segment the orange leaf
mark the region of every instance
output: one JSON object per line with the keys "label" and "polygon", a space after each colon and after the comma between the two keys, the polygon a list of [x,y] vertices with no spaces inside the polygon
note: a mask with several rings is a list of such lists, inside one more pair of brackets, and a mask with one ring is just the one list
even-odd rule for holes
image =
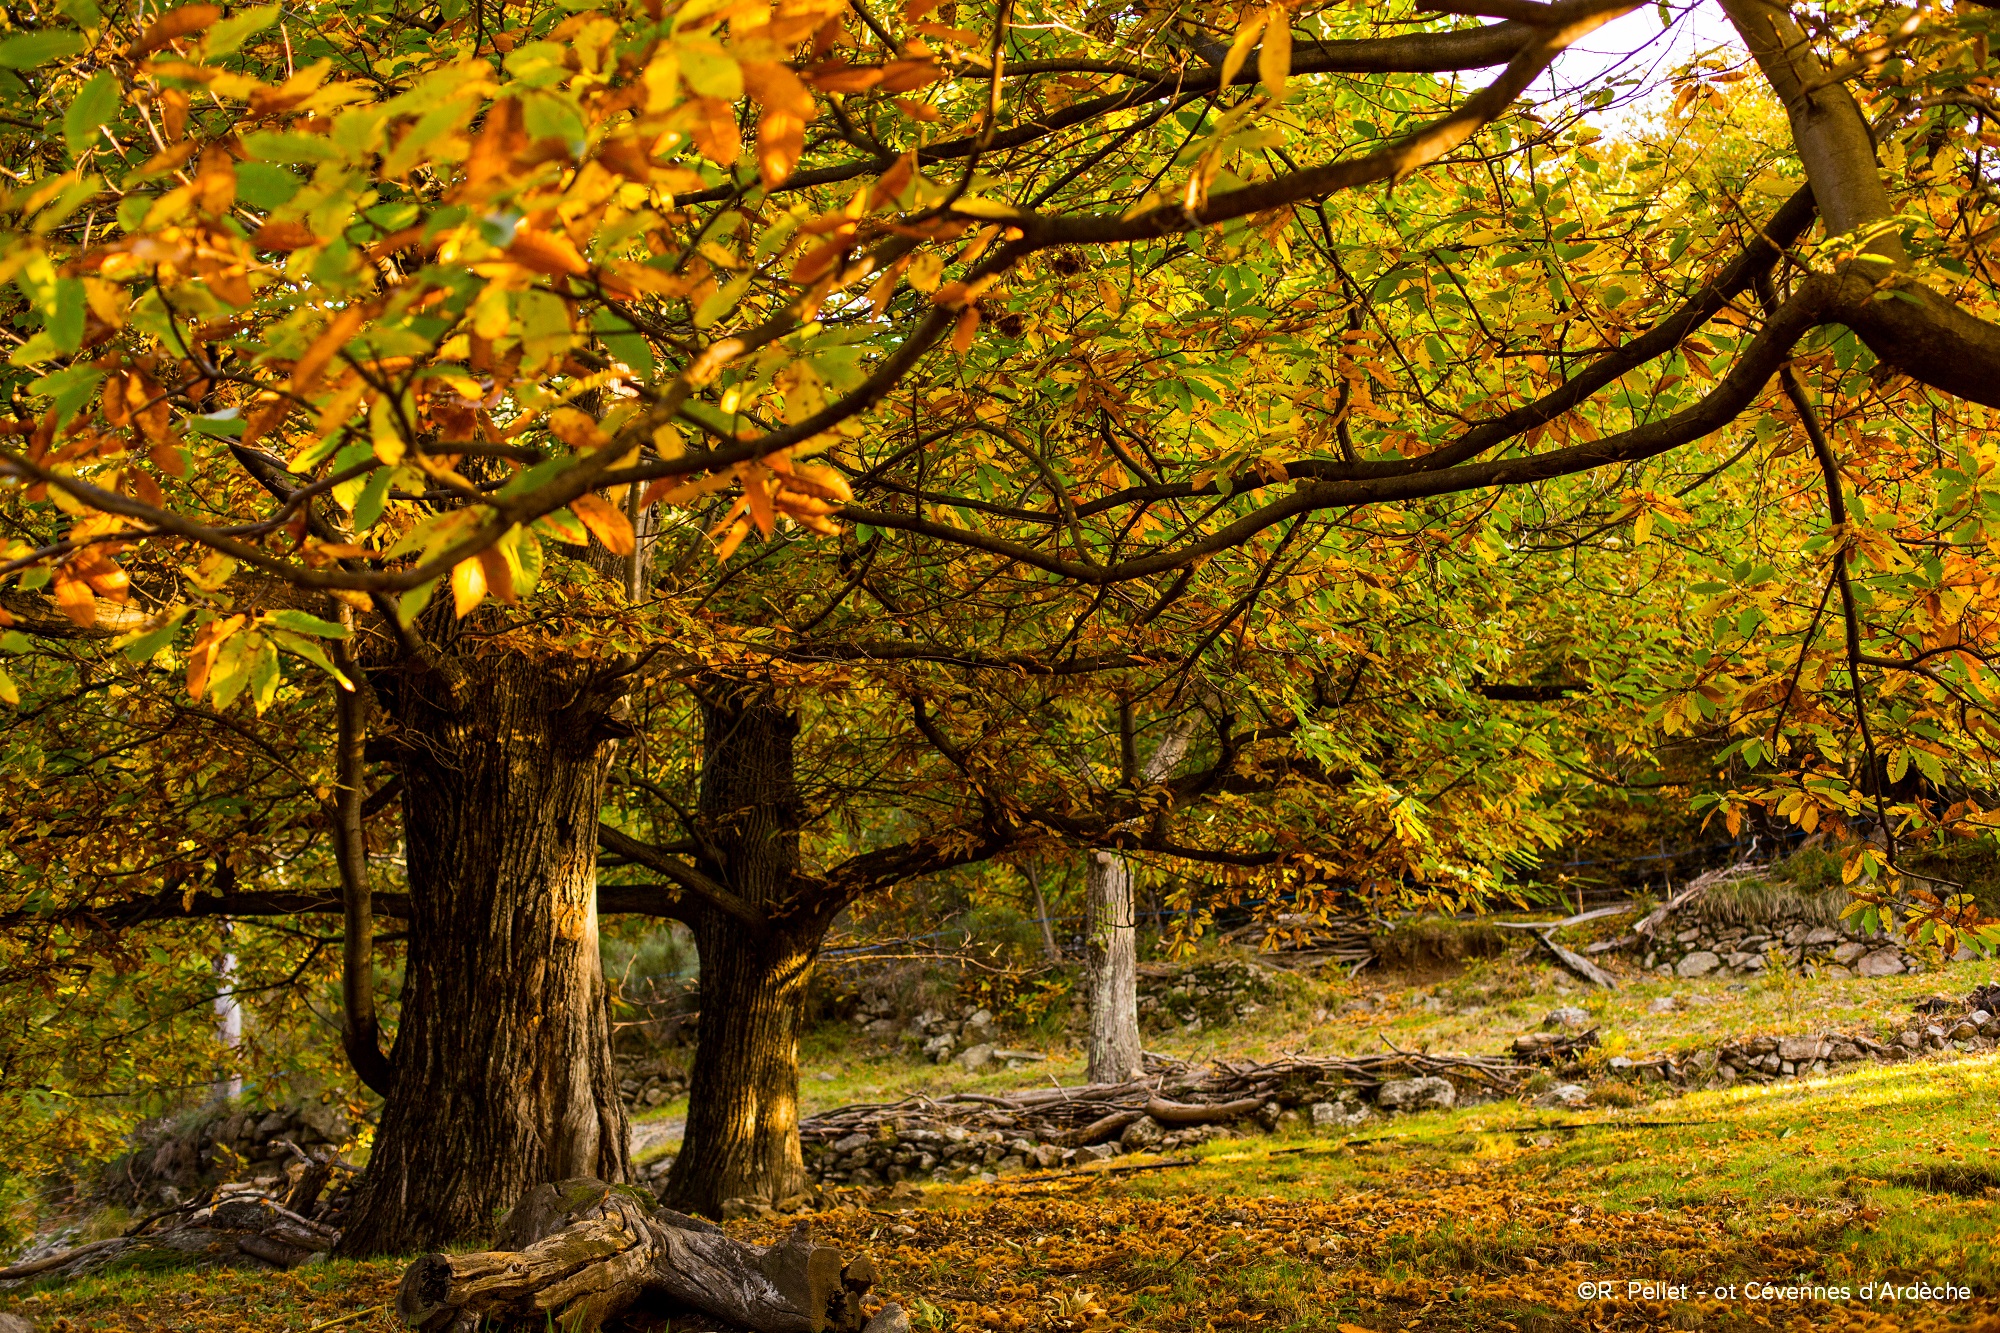
{"label": "orange leaf", "polygon": [[169,442],[161,441],[152,445],[149,451],[149,459],[163,472],[176,478],[185,477],[187,470],[186,463],[179,449]]}
{"label": "orange leaf", "polygon": [[910,91],[936,81],[941,77],[941,70],[934,61],[927,59],[906,59],[890,62],[883,67],[883,76],[879,84],[884,90],[893,93]]}
{"label": "orange leaf", "polygon": [[127,52],[128,59],[138,60],[151,52],[162,48],[180,38],[204,31],[222,19],[223,11],[220,7],[208,4],[196,4],[182,7],[161,16]]}
{"label": "orange leaf", "polygon": [[773,480],[765,469],[753,466],[744,486],[744,494],[750,516],[760,532],[767,536],[773,533],[775,518],[771,492]]}
{"label": "orange leaf", "polygon": [[212,621],[198,631],[191,648],[188,666],[187,683],[190,696],[199,699],[205,690],[207,679],[217,651],[223,642],[246,622],[246,616],[239,614],[223,619]]}
{"label": "orange leaf", "polygon": [[574,408],[564,407],[550,413],[547,424],[551,433],[573,450],[580,452],[596,448],[606,442],[607,438],[594,420],[586,413]]}
{"label": "orange leaf", "polygon": [[350,305],[339,312],[325,331],[294,364],[290,386],[294,393],[304,393],[310,390],[327,363],[341,350],[363,322],[363,310],[358,306]]}
{"label": "orange leaf", "polygon": [[727,561],[748,534],[749,524],[746,520],[739,518],[729,528],[726,535],[717,547],[716,556],[719,561]]}
{"label": "orange leaf", "polygon": [[863,92],[881,82],[885,74],[881,66],[853,66],[842,60],[837,60],[810,67],[807,72],[807,79],[816,87],[826,92],[843,94]]}
{"label": "orange leaf", "polygon": [[715,163],[726,166],[732,164],[741,156],[742,146],[734,109],[731,103],[715,98],[698,98],[694,104],[700,117],[694,124],[692,132],[698,151]]}
{"label": "orange leaf", "polygon": [[951,340],[951,349],[960,354],[970,351],[980,319],[978,306],[968,304],[961,312],[956,322]]}
{"label": "orange leaf", "polygon": [[477,558],[487,586],[494,595],[510,605],[518,604],[518,599],[513,586],[512,575],[504,557],[497,548],[488,548],[480,553]]}
{"label": "orange leaf", "polygon": [[635,548],[634,534],[626,516],[595,493],[587,492],[571,502],[570,510],[612,554],[622,556],[632,554]]}
{"label": "orange leaf", "polygon": [[89,628],[96,624],[95,596],[87,582],[71,573],[67,566],[59,566],[54,572],[54,597],[59,607],[67,617],[80,627]]}
{"label": "orange leaf", "polygon": [[580,275],[589,272],[589,266],[567,237],[554,233],[537,231],[522,226],[506,249],[508,257],[525,268],[551,276]]}
{"label": "orange leaf", "polygon": [[289,252],[316,244],[318,239],[302,221],[267,221],[260,226],[250,239],[258,249],[280,252]]}

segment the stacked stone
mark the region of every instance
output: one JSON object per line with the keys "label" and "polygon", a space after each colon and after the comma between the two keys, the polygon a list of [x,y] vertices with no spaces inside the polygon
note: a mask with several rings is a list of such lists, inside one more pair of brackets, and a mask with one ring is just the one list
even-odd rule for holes
{"label": "stacked stone", "polygon": [[1670,936],[1664,935],[1643,955],[1642,966],[1659,974],[1693,978],[1715,974],[1744,976],[1761,972],[1778,960],[1792,969],[1810,963],[1823,975],[1838,977],[1882,977],[1923,970],[1923,963],[1905,953],[1898,941],[1882,936],[1862,936],[1839,928],[1791,918],[1751,925],[1694,922]]}
{"label": "stacked stone", "polygon": [[628,1062],[622,1058],[619,1062],[619,1084],[620,1096],[629,1112],[656,1108],[687,1093],[687,1077],[685,1073],[655,1058]]}
{"label": "stacked stone", "polygon": [[1182,968],[1153,967],[1143,970],[1139,982],[1139,1011],[1142,1023],[1156,1031],[1178,1026],[1183,1032],[1197,1032],[1206,1027],[1227,1025],[1255,1014],[1278,997],[1278,988],[1268,971],[1246,960],[1223,958]]}
{"label": "stacked stone", "polygon": [[1107,1159],[1130,1151],[1170,1152],[1221,1134],[1214,1126],[1168,1132],[1149,1118],[1134,1123],[1115,1141],[1075,1148],[1048,1141],[1061,1136],[1022,1130],[974,1129],[951,1124],[883,1126],[874,1133],[855,1133],[827,1144],[807,1144],[807,1172],[818,1183],[876,1187],[919,1177],[941,1182],[984,1180],[1037,1169],[1053,1169]]}
{"label": "stacked stone", "polygon": [[109,1200],[135,1207],[172,1206],[206,1185],[243,1176],[277,1177],[306,1150],[318,1147],[336,1148],[348,1142],[354,1131],[342,1107],[315,1103],[263,1111],[244,1108],[218,1108],[195,1121],[159,1122],[135,1134],[132,1151],[110,1163],[104,1170],[103,1193]]}

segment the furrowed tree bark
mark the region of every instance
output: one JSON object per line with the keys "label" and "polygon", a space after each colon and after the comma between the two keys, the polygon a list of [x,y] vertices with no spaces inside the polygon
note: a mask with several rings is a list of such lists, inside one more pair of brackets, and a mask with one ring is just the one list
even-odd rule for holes
{"label": "furrowed tree bark", "polygon": [[607,1001],[598,952],[595,893],[596,832],[604,785],[606,720],[583,663],[535,660],[505,651],[457,658],[404,677],[384,701],[399,723],[409,890],[409,940],[402,1010],[392,1057],[394,1075],[373,1150],[340,1250],[353,1256],[445,1246],[485,1232],[494,1216],[543,1182],[585,1175],[620,1181],[628,1174],[627,1126],[611,1061]]}
{"label": "furrowed tree bark", "polygon": [[[757,926],[704,903],[694,912],[693,929],[701,963],[700,1004],[683,1142],[663,1192],[669,1203],[692,1212],[719,1217],[727,1200],[742,1199],[774,1204],[807,1190],[798,1132],[797,1051],[808,983],[827,921],[820,913],[782,915]],[[797,715],[775,699],[736,682],[710,681],[702,700],[704,760],[696,819],[706,848],[702,870],[759,913],[782,903],[795,889],[803,813],[794,773]]]}
{"label": "furrowed tree bark", "polygon": [[874,1266],[864,1257],[846,1263],[835,1249],[814,1244],[804,1222],[774,1246],[762,1247],[737,1242],[709,1223],[655,1206],[640,1191],[582,1178],[539,1186],[502,1222],[493,1252],[426,1255],[410,1265],[397,1291],[397,1312],[407,1325],[430,1331],[517,1327],[538,1330],[554,1325],[569,1333],[590,1333],[614,1315],[647,1299],[700,1310],[755,1333],[848,1333],[862,1327],[861,1300],[875,1279]]}

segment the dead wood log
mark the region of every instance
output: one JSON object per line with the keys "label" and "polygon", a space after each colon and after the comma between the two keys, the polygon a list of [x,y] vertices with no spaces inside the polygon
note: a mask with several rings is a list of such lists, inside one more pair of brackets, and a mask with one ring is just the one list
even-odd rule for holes
{"label": "dead wood log", "polygon": [[861,1300],[875,1279],[874,1267],[865,1257],[846,1264],[835,1249],[814,1244],[803,1221],[781,1242],[764,1248],[738,1242],[710,1223],[657,1207],[640,1191],[587,1178],[537,1187],[502,1224],[492,1252],[426,1255],[412,1263],[399,1286],[396,1307],[405,1324],[431,1332],[518,1322],[539,1330],[552,1321],[567,1333],[589,1333],[642,1298],[661,1297],[757,1333],[847,1333],[862,1328]]}
{"label": "dead wood log", "polygon": [[1618,986],[1617,980],[1604,970],[1580,955],[1558,944],[1547,934],[1539,934],[1538,938],[1545,949],[1549,951],[1560,965],[1581,979],[1603,988],[1615,990]]}
{"label": "dead wood log", "polygon": [[1083,1147],[1115,1137],[1146,1115],[1142,1110],[1125,1110],[1111,1113],[1091,1122],[1082,1128],[1065,1132],[1054,1136],[1052,1141],[1067,1147]]}
{"label": "dead wood log", "polygon": [[1155,1097],[1148,1100],[1145,1111],[1155,1120],[1163,1124],[1190,1125],[1225,1122],[1256,1111],[1263,1103],[1263,1097],[1253,1097],[1222,1103],[1178,1103]]}

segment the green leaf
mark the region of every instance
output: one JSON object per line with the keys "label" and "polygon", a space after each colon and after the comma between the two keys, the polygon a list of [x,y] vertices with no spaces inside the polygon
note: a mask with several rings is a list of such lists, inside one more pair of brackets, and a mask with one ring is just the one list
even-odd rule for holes
{"label": "green leaf", "polygon": [[568,508],[556,510],[537,519],[533,525],[534,532],[562,544],[576,546],[588,546],[589,534],[584,526]]}
{"label": "green leaf", "polygon": [[388,494],[397,470],[385,467],[369,474],[365,485],[354,499],[353,510],[353,524],[357,532],[369,530],[379,519],[386,506]]}
{"label": "green leaf", "polygon": [[267,613],[263,618],[268,624],[297,633],[323,638],[344,640],[350,636],[351,631],[346,627],[299,610],[287,609]]}
{"label": "green leaf", "polygon": [[433,579],[403,594],[397,603],[398,619],[403,626],[411,625],[427,604],[437,587],[438,580]]}
{"label": "green leaf", "polygon": [[701,303],[694,316],[695,328],[705,329],[713,325],[733,309],[747,290],[755,271],[746,270]]}
{"label": "green leaf", "polygon": [[46,29],[21,33],[0,42],[0,68],[33,70],[83,50],[87,44],[82,35],[76,32]]}
{"label": "green leaf", "polygon": [[189,608],[181,608],[173,613],[169,619],[158,627],[149,631],[142,631],[121,642],[120,646],[128,659],[136,665],[143,665],[153,660],[172,640],[190,613]]}
{"label": "green leaf", "polygon": [[247,161],[237,164],[235,169],[238,198],[255,208],[266,211],[278,208],[293,198],[300,186],[300,179],[282,166],[267,162]]}
{"label": "green leaf", "polygon": [[281,11],[278,3],[246,10],[219,22],[209,30],[204,50],[209,59],[236,52],[248,37],[276,22]]}
{"label": "green leaf", "polygon": [[320,645],[310,639],[278,630],[273,637],[283,647],[317,666],[342,686],[351,691],[354,687],[352,681],[331,662]]}
{"label": "green leaf", "polygon": [[342,156],[340,149],[323,136],[269,131],[254,131],[241,136],[242,147],[255,159],[272,163],[312,163],[337,160]]}
{"label": "green leaf", "polygon": [[72,154],[80,154],[100,140],[100,129],[116,115],[121,99],[121,89],[117,77],[109,70],[101,70],[84,85],[64,115],[63,125],[65,141]]}
{"label": "green leaf", "polygon": [[4,668],[0,668],[0,703],[4,703],[9,706],[18,706],[20,699],[18,690],[10,675],[6,672]]}
{"label": "green leaf", "polygon": [[30,392],[53,400],[59,426],[65,424],[90,401],[105,376],[102,372],[85,363],[50,373],[29,384]]}

